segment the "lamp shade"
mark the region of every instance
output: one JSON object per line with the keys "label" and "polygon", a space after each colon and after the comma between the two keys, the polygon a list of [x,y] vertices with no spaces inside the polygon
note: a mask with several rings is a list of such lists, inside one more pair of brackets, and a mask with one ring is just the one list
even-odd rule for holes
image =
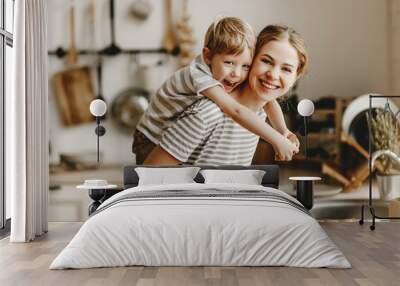
{"label": "lamp shade", "polygon": [[300,101],[297,106],[298,113],[303,116],[311,116],[314,112],[314,105],[312,101],[308,99],[304,99]]}
{"label": "lamp shade", "polygon": [[107,109],[107,105],[106,104],[103,100],[99,99],[94,99],[90,104],[90,110],[91,114],[97,117],[101,117],[102,116],[106,113]]}

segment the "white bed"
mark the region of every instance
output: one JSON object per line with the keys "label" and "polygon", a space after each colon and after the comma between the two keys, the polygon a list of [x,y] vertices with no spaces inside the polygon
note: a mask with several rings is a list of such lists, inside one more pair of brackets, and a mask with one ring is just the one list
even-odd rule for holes
{"label": "white bed", "polygon": [[313,217],[309,215],[299,202],[283,192],[269,187],[250,185],[226,184],[204,184],[192,183],[160,186],[140,186],[127,189],[104,202],[95,214],[87,220],[73,239],[50,265],[50,269],[108,267],[133,265],[160,266],[276,266],[350,268],[350,264]]}

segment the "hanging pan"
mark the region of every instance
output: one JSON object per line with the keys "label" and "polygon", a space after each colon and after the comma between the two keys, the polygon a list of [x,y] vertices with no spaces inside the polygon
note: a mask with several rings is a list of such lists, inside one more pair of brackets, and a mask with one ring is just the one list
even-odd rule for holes
{"label": "hanging pan", "polygon": [[135,129],[138,122],[143,114],[147,110],[149,103],[149,92],[143,89],[134,87],[122,91],[116,96],[112,103],[111,110],[111,115],[113,120],[120,129],[124,132],[131,134],[133,133]]}

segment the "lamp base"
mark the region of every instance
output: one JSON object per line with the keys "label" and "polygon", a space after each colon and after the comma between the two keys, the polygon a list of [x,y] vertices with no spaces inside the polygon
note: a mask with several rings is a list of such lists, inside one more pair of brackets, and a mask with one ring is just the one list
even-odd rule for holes
{"label": "lamp base", "polygon": [[312,209],[313,205],[313,181],[302,181],[300,180],[296,182],[297,186],[296,187],[296,196],[297,200],[301,202],[305,208],[309,210]]}
{"label": "lamp base", "polygon": [[104,126],[100,125],[98,125],[95,130],[95,134],[99,136],[103,136],[106,132],[106,130]]}
{"label": "lamp base", "polygon": [[302,203],[305,208],[309,210],[312,209],[313,205],[313,181],[317,181],[322,179],[319,177],[312,177],[304,176],[302,177],[290,177],[289,180],[296,181],[296,197],[299,202]]}

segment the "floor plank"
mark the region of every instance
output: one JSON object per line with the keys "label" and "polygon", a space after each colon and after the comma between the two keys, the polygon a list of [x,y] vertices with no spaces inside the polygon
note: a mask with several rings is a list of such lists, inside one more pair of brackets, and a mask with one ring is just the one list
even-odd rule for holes
{"label": "floor plank", "polygon": [[79,229],[82,223],[49,223],[49,233],[31,243],[10,243],[8,238],[0,240],[0,285],[55,285],[59,286],[86,285],[125,285],[148,286],[178,286],[182,285],[205,286],[225,285],[230,286],[299,285],[311,286],[324,285],[368,285],[383,286],[398,285],[397,277],[400,272],[400,222],[378,222],[376,231],[369,231],[368,224],[361,226],[356,222],[321,222],[322,226],[331,238],[343,252],[352,264],[353,269],[316,269],[281,267],[129,267],[125,267],[75,270],[64,270],[50,271],[48,267],[57,254],[63,249]]}

